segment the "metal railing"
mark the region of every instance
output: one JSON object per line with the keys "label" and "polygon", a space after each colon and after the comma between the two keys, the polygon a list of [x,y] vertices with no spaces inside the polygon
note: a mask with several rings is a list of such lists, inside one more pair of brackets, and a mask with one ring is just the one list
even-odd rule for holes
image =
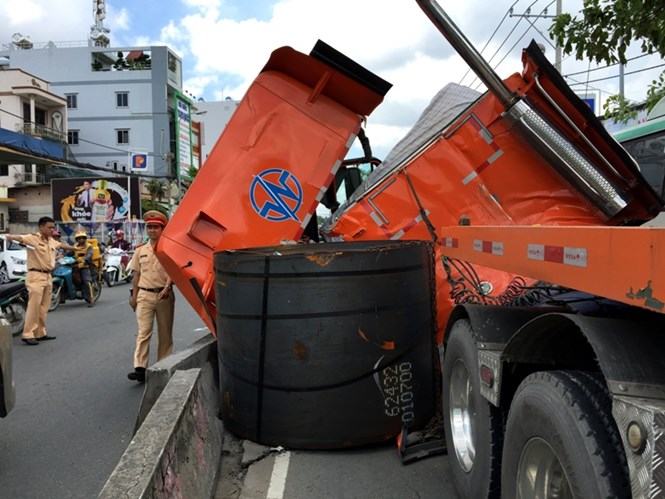
{"label": "metal railing", "polygon": [[60,142],[66,142],[67,136],[64,132],[45,126],[45,125],[27,122],[28,123],[16,124],[16,131],[35,137],[43,138]]}
{"label": "metal railing", "polygon": [[14,173],[14,178],[17,186],[26,184],[35,185],[47,184],[46,176],[42,173],[30,172],[20,172]]}

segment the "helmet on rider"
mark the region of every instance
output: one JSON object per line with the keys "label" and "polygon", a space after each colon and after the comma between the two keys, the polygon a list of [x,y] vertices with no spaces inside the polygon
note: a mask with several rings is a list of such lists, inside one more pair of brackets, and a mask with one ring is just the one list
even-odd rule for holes
{"label": "helmet on rider", "polygon": [[85,231],[81,230],[75,233],[74,239],[77,241],[80,239],[87,240],[88,235],[87,234]]}

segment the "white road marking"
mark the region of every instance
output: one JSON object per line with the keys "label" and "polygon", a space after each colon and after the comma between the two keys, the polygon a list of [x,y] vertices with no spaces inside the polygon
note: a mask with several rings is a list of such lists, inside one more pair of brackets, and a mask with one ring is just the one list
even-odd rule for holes
{"label": "white road marking", "polygon": [[276,455],[273,467],[272,474],[270,480],[269,488],[267,494],[267,499],[283,499],[288,471],[290,456],[290,452],[289,451]]}

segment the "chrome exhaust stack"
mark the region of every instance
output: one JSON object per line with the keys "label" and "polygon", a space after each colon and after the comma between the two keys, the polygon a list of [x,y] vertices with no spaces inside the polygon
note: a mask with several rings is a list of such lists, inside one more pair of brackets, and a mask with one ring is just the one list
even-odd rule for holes
{"label": "chrome exhaust stack", "polygon": [[547,161],[572,185],[593,203],[610,219],[628,205],[625,196],[564,136],[544,119],[539,113],[518,95],[510,91],[493,69],[483,58],[435,0],[415,0],[432,22],[490,91],[505,107],[505,114],[511,118],[521,134],[541,155]]}

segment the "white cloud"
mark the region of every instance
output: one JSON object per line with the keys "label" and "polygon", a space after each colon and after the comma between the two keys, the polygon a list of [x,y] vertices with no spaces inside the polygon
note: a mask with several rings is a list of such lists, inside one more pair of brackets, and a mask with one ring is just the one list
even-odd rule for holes
{"label": "white cloud", "polygon": [[106,16],[105,25],[111,29],[111,33],[118,31],[127,31],[130,27],[129,11],[124,7],[118,10],[110,4],[106,4]]}
{"label": "white cloud", "polygon": [[215,75],[205,75],[201,76],[197,76],[189,78],[184,81],[184,88],[196,97],[202,97],[205,91],[208,86],[217,82],[219,78]]}
{"label": "white cloud", "polygon": [[12,33],[19,32],[25,35],[29,35],[34,42],[59,41],[81,41],[87,39],[92,18],[91,2],[87,0],[21,0],[20,2],[14,1],[0,1],[0,42],[9,44]]}
{"label": "white cloud", "polygon": [[31,22],[38,22],[43,20],[46,14],[44,7],[38,1],[30,0],[22,0],[20,7],[16,4],[7,2],[2,6],[0,6],[0,16],[4,17],[8,20],[8,24],[4,24],[11,29],[15,27],[27,24]]}

